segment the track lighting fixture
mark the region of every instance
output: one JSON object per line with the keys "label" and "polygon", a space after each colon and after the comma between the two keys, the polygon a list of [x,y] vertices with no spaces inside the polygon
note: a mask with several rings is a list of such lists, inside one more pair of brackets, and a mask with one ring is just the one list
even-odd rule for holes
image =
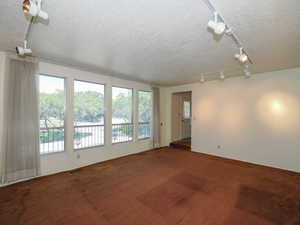
{"label": "track lighting fixture", "polygon": [[240,61],[238,62],[245,63],[248,61],[248,57],[244,52],[243,48],[239,48],[239,51],[241,51],[237,54],[235,54],[235,58],[238,60]]}
{"label": "track lighting fixture", "polygon": [[201,75],[200,83],[201,81],[201,83],[205,83],[205,79],[204,75]]}
{"label": "track lighting fixture", "polygon": [[24,44],[23,47],[19,46],[16,47],[16,52],[18,56],[23,56],[30,55],[32,54],[32,50],[31,49],[27,47],[27,41],[25,40],[23,44]]}
{"label": "track lighting fixture", "polygon": [[248,62],[253,65],[253,62],[247,53],[242,47],[243,46],[240,40],[237,35],[232,28],[225,20],[225,19],[212,3],[211,0],[202,0],[207,6],[209,10],[211,10],[214,15],[214,20],[210,20],[207,25],[215,34],[219,35],[223,35],[224,33],[233,40],[233,41],[240,49],[240,53],[235,55],[235,58],[241,62],[241,63],[245,63]]}
{"label": "track lighting fixture", "polygon": [[28,49],[27,43],[29,39],[29,36],[32,25],[37,18],[42,18],[40,19],[48,20],[48,14],[44,11],[41,8],[42,0],[24,0],[23,3],[23,7],[22,9],[24,13],[31,16],[30,21],[29,21],[25,31],[24,38],[23,47],[21,46],[17,46],[16,48],[16,52],[18,56],[25,56],[32,55],[32,51],[29,47]]}
{"label": "track lighting fixture", "polygon": [[225,80],[225,76],[223,72],[220,72],[220,80],[223,81]]}
{"label": "track lighting fixture", "polygon": [[216,12],[214,12],[214,20],[210,20],[208,23],[208,28],[209,28],[214,31],[214,33],[218,35],[222,35],[225,32],[226,28],[226,27],[225,23],[221,22],[218,21],[219,14]]}
{"label": "track lighting fixture", "polygon": [[32,16],[33,17],[37,17],[41,18],[45,20],[48,20],[48,15],[45,11],[41,10],[41,0],[24,0],[23,5],[23,11],[24,13]]}
{"label": "track lighting fixture", "polygon": [[246,78],[250,78],[251,77],[251,73],[248,68],[248,67],[247,65],[244,69],[244,73]]}

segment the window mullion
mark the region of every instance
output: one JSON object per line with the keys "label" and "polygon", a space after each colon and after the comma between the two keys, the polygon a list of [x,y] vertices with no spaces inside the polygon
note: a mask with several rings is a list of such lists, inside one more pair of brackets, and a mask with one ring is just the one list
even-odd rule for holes
{"label": "window mullion", "polygon": [[72,153],[73,149],[74,151],[73,140],[74,136],[73,117],[74,94],[74,80],[73,78],[70,78],[66,79],[66,87],[65,85],[66,92],[66,100],[65,119],[65,148],[68,153]]}
{"label": "window mullion", "polygon": [[138,129],[139,125],[138,110],[139,103],[138,102],[138,91],[135,89],[134,88],[133,94],[134,98],[133,99],[133,119],[134,135],[134,141],[137,141],[138,139]]}
{"label": "window mullion", "polygon": [[107,145],[111,145],[112,143],[112,86],[109,84],[107,84],[105,88],[105,144]]}

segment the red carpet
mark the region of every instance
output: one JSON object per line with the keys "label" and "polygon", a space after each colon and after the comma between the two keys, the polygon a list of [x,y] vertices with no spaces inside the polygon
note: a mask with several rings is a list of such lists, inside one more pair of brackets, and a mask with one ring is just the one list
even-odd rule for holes
{"label": "red carpet", "polygon": [[203,225],[300,225],[300,174],[199,154],[191,152],[168,148],[148,152],[98,164],[77,170],[46,177],[14,185],[0,189],[0,225],[6,225]]}

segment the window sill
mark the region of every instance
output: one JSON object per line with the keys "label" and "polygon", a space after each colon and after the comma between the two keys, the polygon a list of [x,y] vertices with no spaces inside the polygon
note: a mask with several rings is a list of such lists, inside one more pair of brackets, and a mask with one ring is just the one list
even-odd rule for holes
{"label": "window sill", "polygon": [[129,143],[133,143],[133,140],[128,140],[130,141],[117,142],[111,144],[114,145],[115,145]]}
{"label": "window sill", "polygon": [[66,152],[64,149],[63,151],[51,152],[47,153],[43,153],[41,154],[40,152],[40,157],[41,157],[53,155],[58,154],[65,153]]}
{"label": "window sill", "polygon": [[93,146],[88,147],[80,148],[75,149],[73,146],[73,150],[74,152],[81,151],[92,150],[97,148],[101,148],[105,146],[105,144],[101,145]]}

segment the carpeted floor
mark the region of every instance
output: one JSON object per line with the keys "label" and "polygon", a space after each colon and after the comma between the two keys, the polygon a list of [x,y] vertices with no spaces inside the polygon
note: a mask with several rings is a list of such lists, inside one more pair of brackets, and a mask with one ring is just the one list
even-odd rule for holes
{"label": "carpeted floor", "polygon": [[6,225],[164,225],[284,225],[300,225],[300,174],[234,161],[176,149],[167,148],[160,150],[152,151],[98,164],[77,170],[46,177],[14,185],[0,189],[0,225]]}

